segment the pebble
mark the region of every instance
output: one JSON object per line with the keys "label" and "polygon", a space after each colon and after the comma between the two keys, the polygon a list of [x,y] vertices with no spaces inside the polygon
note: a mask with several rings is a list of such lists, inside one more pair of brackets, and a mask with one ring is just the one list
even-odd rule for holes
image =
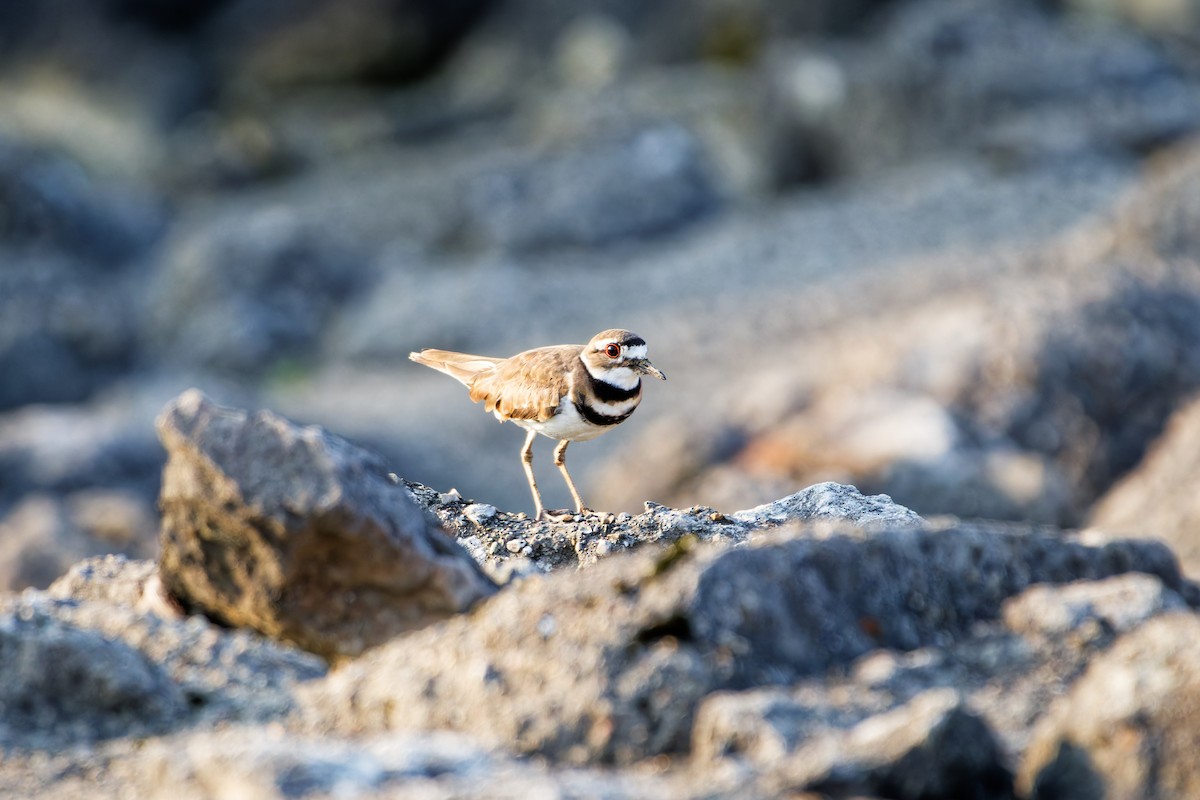
{"label": "pebble", "polygon": [[440,505],[448,505],[462,501],[462,497],[456,488],[452,488],[449,492],[439,494],[438,501]]}
{"label": "pebble", "polygon": [[494,518],[498,514],[497,508],[489,504],[479,503],[474,503],[464,508],[462,514],[476,524],[482,524],[487,520]]}
{"label": "pebble", "polygon": [[526,546],[526,541],[521,538],[515,538],[506,542],[506,548],[512,553],[520,553]]}

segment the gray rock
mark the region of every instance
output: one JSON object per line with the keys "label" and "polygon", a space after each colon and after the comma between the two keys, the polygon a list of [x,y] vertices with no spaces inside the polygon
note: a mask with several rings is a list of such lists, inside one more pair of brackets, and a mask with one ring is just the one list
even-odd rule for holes
{"label": "gray rock", "polygon": [[[768,62],[779,101],[790,109],[781,121],[787,131],[818,140],[829,153],[832,171],[868,171],[937,153],[970,148],[987,155],[1002,167],[1105,157],[1114,152],[1137,155],[1183,137],[1200,126],[1200,92],[1187,75],[1187,65],[1146,39],[1124,28],[1062,24],[1036,3],[953,2],[928,0],[898,4],[874,37],[856,46],[804,48]],[[839,73],[831,99],[825,103],[805,103],[803,63],[818,57],[830,61]]]}
{"label": "gray rock", "polygon": [[1167,611],[1185,610],[1189,606],[1178,593],[1169,589],[1155,576],[1132,573],[1097,581],[1087,581],[1057,586],[1034,586],[1003,603],[1002,616],[1007,627],[1019,634],[1059,638],[1090,626],[1098,626],[1111,635],[1124,633],[1134,629],[1146,621]]}
{"label": "gray rock", "polygon": [[68,496],[64,502],[47,495],[29,495],[0,520],[0,589],[17,590],[29,587],[45,588],[75,562],[88,556],[106,553],[120,553],[136,558],[153,556],[157,528],[136,496],[95,491]]}
{"label": "gray rock", "polygon": [[714,186],[698,142],[687,130],[674,125],[649,128],[619,139],[597,143],[573,152],[528,159],[474,178],[465,183],[463,198],[467,226],[484,242],[515,250],[533,250],[556,246],[598,247],[633,238],[643,238],[676,230],[708,214],[719,205],[719,192]]}
{"label": "gray rock", "polygon": [[29,403],[58,403],[83,401],[130,369],[138,354],[136,293],[129,277],[114,269],[102,269],[83,258],[65,258],[53,252],[23,255],[12,251],[0,237],[0,252],[4,252],[5,267],[0,273],[0,368],[7,377],[0,389],[0,411]]}
{"label": "gray rock", "polygon": [[[72,516],[85,528],[123,538],[112,526],[133,528],[158,516],[154,508],[164,459],[150,422],[164,403],[188,385],[170,377],[129,381],[114,386],[88,403],[67,405],[31,405],[0,414],[0,514],[29,494],[55,495],[67,501]],[[242,399],[245,393],[207,378],[206,383],[225,398]],[[86,501],[88,497],[110,498],[102,504]],[[103,522],[100,516],[107,515],[113,521]]]}
{"label": "gray rock", "polygon": [[163,586],[189,610],[201,611],[227,624],[247,626],[327,656],[354,654],[397,635],[463,611],[496,589],[465,552],[431,525],[377,457],[315,427],[301,428],[269,412],[250,413],[216,406],[194,389],[171,402],[158,419],[158,432],[168,453],[160,504],[163,512],[160,569]]}
{"label": "gray rock", "polygon": [[1176,612],[1153,619],[1120,639],[1110,651],[1096,658],[1066,695],[1057,701],[1038,724],[1018,773],[1018,789],[1026,796],[1041,798],[1109,797],[1158,799],[1188,797],[1200,792],[1200,772],[1192,755],[1197,744],[1195,718],[1200,679],[1200,618],[1193,614]]}
{"label": "gray rock", "polygon": [[0,610],[0,667],[5,677],[0,688],[0,741],[18,742],[39,731],[66,741],[127,735],[136,731],[143,735],[161,730],[186,708],[184,695],[160,665],[152,662],[131,645],[76,626],[55,617],[36,606],[9,606]]}
{"label": "gray rock", "polygon": [[915,512],[896,503],[885,495],[865,497],[853,487],[826,481],[771,503],[731,514],[729,518],[757,529],[764,529],[790,523],[818,520],[831,520],[850,523],[862,529],[890,528],[925,525],[925,521]]}
{"label": "gray rock", "polygon": [[157,567],[152,560],[131,560],[121,555],[108,555],[86,559],[74,565],[50,585],[46,592],[50,598],[80,601],[98,601],[112,603],[129,608],[137,608],[143,601],[148,589],[157,578]]}
{"label": "gray rock", "polygon": [[404,481],[414,499],[464,543],[481,564],[496,564],[513,555],[530,558],[545,571],[569,565],[587,566],[604,557],[646,544],[673,544],[682,539],[719,543],[742,543],[753,533],[789,524],[820,521],[869,528],[919,526],[925,523],[918,515],[882,496],[865,497],[853,487],[831,483],[817,484],[776,502],[728,515],[700,506],[679,510],[647,501],[643,514],[614,516],[610,514],[576,515],[560,522],[532,522],[523,514],[499,513],[492,505],[486,518],[472,510],[484,504],[463,504],[461,497],[446,503],[444,496],[421,484]]}
{"label": "gray rock", "polygon": [[1143,461],[1100,498],[1092,510],[1089,525],[1117,535],[1154,537],[1167,543],[1179,558],[1184,572],[1191,576],[1200,576],[1200,540],[1195,534],[1200,518],[1200,498],[1191,479],[1200,469],[1200,401],[1192,400],[1172,415],[1163,433],[1153,444]]}
{"label": "gray rock", "polygon": [[236,0],[221,10],[209,27],[208,46],[217,49],[225,83],[233,90],[261,92],[278,87],[336,82],[355,83],[418,77],[436,65],[492,4],[487,0],[454,0],[448,4],[421,0],[353,0],[349,3],[308,0],[295,7],[283,7],[267,0]]}
{"label": "gray rock", "polygon": [[731,758],[747,759],[761,769],[757,784],[776,794],[806,790],[832,796],[873,796],[903,798],[960,797],[1005,799],[1013,797],[1012,777],[996,737],[953,689],[927,690],[904,703],[882,710],[811,706],[780,691],[762,690],[742,695],[716,695],[703,703],[695,723],[693,757],[700,761]]}
{"label": "gray rock", "polygon": [[572,763],[598,760],[624,762],[685,749],[699,699],[718,689],[783,684],[845,666],[878,646],[904,650],[965,640],[980,621],[995,620],[1003,601],[1035,582],[1061,582],[1137,570],[1157,574],[1169,585],[1179,586],[1179,574],[1168,550],[1153,543],[1122,541],[1096,546],[1032,531],[964,526],[947,530],[911,529],[839,533],[781,529],[754,537],[746,547],[686,546],[686,540],[660,551],[607,559],[590,568],[587,582],[565,573],[519,581],[472,613],[398,639],[367,654],[306,691],[318,730],[452,729],[470,733],[485,742]]}
{"label": "gray rock", "polygon": [[150,294],[148,329],[157,357],[241,375],[253,375],[285,358],[302,358],[311,354],[334,310],[362,286],[365,267],[358,251],[331,231],[283,206],[267,206],[222,214],[187,225],[172,239]]}
{"label": "gray rock", "polygon": [[62,780],[56,782],[61,800],[74,800],[133,791],[152,800],[212,798],[214,791],[246,800],[283,800],[300,797],[381,800],[398,797],[431,800],[453,797],[517,798],[531,795],[552,800],[587,797],[602,800],[632,800],[649,797],[711,797],[712,781],[703,786],[685,774],[593,768],[565,769],[514,758],[482,747],[468,737],[449,733],[403,734],[351,738],[315,736],[278,729],[266,732],[250,726],[228,726],[220,730],[187,732],[161,737],[135,748],[111,748],[103,754],[106,769],[93,771],[76,786]]}
{"label": "gray rock", "polygon": [[[47,592],[28,591],[0,602],[4,659],[20,659],[6,663],[5,675],[26,676],[2,688],[6,707],[3,741],[24,748],[58,750],[67,742],[105,737],[146,736],[189,725],[210,725],[219,722],[261,723],[282,718],[294,708],[293,693],[297,684],[324,675],[325,663],[315,656],[244,632],[221,628],[198,616],[183,619],[178,613],[147,613],[146,590],[154,579],[154,563],[113,558],[81,563]],[[22,714],[37,714],[34,724],[21,724]]]}
{"label": "gray rock", "polygon": [[6,209],[0,223],[0,245],[9,250],[61,253],[79,257],[94,266],[117,267],[146,251],[164,231],[166,216],[159,200],[146,192],[120,188],[93,178],[81,165],[67,156],[50,152],[31,145],[0,138],[0,205]]}

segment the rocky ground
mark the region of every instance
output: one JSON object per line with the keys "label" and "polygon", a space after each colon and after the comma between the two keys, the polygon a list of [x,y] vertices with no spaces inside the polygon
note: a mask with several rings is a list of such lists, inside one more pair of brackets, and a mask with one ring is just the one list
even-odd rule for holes
{"label": "rocky ground", "polygon": [[[57,0],[0,8],[0,657],[11,680],[0,691],[0,790],[73,798],[93,789],[136,796],[659,796],[1100,797],[1193,797],[1191,701],[1200,508],[1194,499],[1200,351],[1200,4],[1121,0],[855,0],[851,2],[426,0]],[[534,523],[514,430],[485,416],[453,381],[407,362],[408,351],[435,346],[497,355],[587,337],[613,325],[639,331],[670,382],[649,387],[639,411],[612,434],[571,449],[572,471],[598,516]],[[543,442],[534,456],[548,506],[570,504]]]}
{"label": "rocky ground", "polygon": [[1200,586],[1187,580],[1165,544],[1019,524],[931,522],[883,497],[828,482],[738,514],[648,505],[645,512],[537,522],[402,480],[377,456],[317,427],[296,425],[276,414],[220,407],[194,389],[173,400],[157,420],[168,458],[162,489],[161,554],[157,563],[113,555],[81,561],[46,590],[28,590],[0,604],[1,786],[9,796],[311,798],[428,797],[840,797],[929,798],[1187,797],[1200,786],[1192,751],[1197,728],[1189,704],[1200,674]]}

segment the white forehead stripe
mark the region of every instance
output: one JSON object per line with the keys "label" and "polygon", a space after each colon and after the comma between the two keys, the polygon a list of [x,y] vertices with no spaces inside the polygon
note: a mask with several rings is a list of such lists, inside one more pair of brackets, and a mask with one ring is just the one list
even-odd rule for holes
{"label": "white forehead stripe", "polygon": [[643,344],[624,348],[626,357],[633,359],[637,359],[646,358],[647,354],[647,345]]}

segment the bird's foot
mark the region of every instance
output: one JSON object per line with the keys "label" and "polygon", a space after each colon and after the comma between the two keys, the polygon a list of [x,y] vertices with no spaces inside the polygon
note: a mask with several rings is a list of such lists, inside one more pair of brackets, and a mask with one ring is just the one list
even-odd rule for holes
{"label": "bird's foot", "polygon": [[550,521],[561,522],[571,519],[576,513],[566,509],[543,509],[536,518],[536,521]]}

